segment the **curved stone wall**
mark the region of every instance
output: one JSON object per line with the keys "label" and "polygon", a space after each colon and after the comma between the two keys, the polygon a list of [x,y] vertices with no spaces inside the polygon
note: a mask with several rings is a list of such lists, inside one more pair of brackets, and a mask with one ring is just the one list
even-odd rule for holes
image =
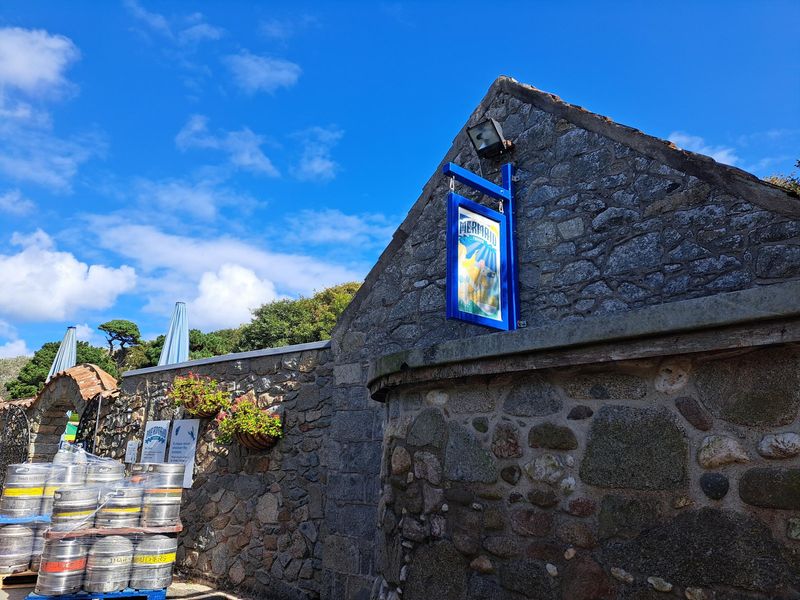
{"label": "curved stone wall", "polygon": [[800,590],[800,440],[800,349],[789,344],[591,364],[538,370],[533,358],[528,372],[489,375],[399,386],[388,393],[389,414],[384,436],[383,491],[379,508],[381,536],[379,570],[384,579],[377,598],[410,600],[449,599],[565,600],[665,598],[790,599]]}

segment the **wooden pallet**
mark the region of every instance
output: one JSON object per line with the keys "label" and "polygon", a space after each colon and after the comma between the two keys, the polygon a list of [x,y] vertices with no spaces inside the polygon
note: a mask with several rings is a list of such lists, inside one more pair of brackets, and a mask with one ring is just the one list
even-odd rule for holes
{"label": "wooden pallet", "polygon": [[139,590],[127,589],[121,592],[99,593],[80,592],[73,594],[68,594],[60,595],[56,597],[50,596],[44,596],[33,593],[27,595],[25,600],[52,600],[55,598],[58,600],[105,600],[109,599],[134,600],[166,600],[166,589],[154,590]]}
{"label": "wooden pallet", "polygon": [[179,521],[178,525],[166,527],[141,527],[115,528],[107,528],[99,529],[95,528],[70,531],[59,531],[47,530],[44,534],[44,540],[56,540],[81,537],[90,537],[114,535],[166,534],[182,532],[182,525]]}
{"label": "wooden pallet", "polygon": [[24,571],[12,574],[4,574],[0,575],[0,589],[12,589],[28,587],[32,587],[36,582],[38,573],[30,571]]}

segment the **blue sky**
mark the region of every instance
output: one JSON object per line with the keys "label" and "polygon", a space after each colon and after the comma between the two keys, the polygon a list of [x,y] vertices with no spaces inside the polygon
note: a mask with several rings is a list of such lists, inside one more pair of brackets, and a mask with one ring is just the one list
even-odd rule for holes
{"label": "blue sky", "polygon": [[793,1],[652,3],[600,2],[222,2],[156,2],[152,0],[43,2],[6,0],[0,7],[0,357],[31,352],[75,323],[83,340],[102,341],[94,327],[111,318],[132,318],[148,337],[165,331],[174,300],[187,301],[191,326],[209,330],[248,321],[249,309],[272,299],[308,294],[327,285],[364,277],[457,133],[496,75],[507,74],[606,116],[763,176],[791,170],[800,153],[800,3]]}

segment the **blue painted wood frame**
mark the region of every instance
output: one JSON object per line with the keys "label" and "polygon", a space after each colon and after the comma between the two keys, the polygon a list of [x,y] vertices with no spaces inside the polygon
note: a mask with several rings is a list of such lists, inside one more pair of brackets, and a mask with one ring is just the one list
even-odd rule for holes
{"label": "blue painted wood frame", "polygon": [[[453,163],[446,163],[443,168],[443,174],[452,177],[456,180],[480,192],[503,202],[506,226],[505,231],[505,258],[506,276],[504,283],[508,291],[507,302],[503,304],[509,308],[506,329],[513,330],[518,328],[520,317],[520,310],[517,259],[515,239],[515,208],[513,184],[513,166],[510,162],[501,166],[502,185],[500,186]],[[448,282],[451,268],[450,254],[453,248],[448,238]],[[459,316],[451,316],[448,305],[448,318],[463,318]],[[448,202],[448,221],[450,216],[450,202]],[[448,224],[448,236],[451,229]],[[448,289],[448,303],[450,299]]]}
{"label": "blue painted wood frame", "polygon": [[[448,319],[457,319],[485,326],[508,331],[510,324],[509,319],[512,308],[509,298],[508,282],[507,237],[507,220],[504,214],[479,204],[451,191],[448,196],[447,231],[446,315]],[[473,212],[499,224],[500,276],[501,289],[500,296],[502,319],[497,320],[463,311],[458,308],[458,267],[459,207],[463,207]]]}

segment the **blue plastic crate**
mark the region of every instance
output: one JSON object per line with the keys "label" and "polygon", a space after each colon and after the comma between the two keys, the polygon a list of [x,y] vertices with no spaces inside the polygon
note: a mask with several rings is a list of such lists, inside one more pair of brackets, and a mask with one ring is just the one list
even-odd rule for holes
{"label": "blue plastic crate", "polygon": [[127,589],[121,592],[95,593],[81,592],[74,594],[67,594],[55,596],[44,596],[33,593],[27,595],[25,600],[52,600],[56,598],[59,600],[97,600],[116,599],[139,600],[166,600],[166,589],[154,590],[139,590]]}

